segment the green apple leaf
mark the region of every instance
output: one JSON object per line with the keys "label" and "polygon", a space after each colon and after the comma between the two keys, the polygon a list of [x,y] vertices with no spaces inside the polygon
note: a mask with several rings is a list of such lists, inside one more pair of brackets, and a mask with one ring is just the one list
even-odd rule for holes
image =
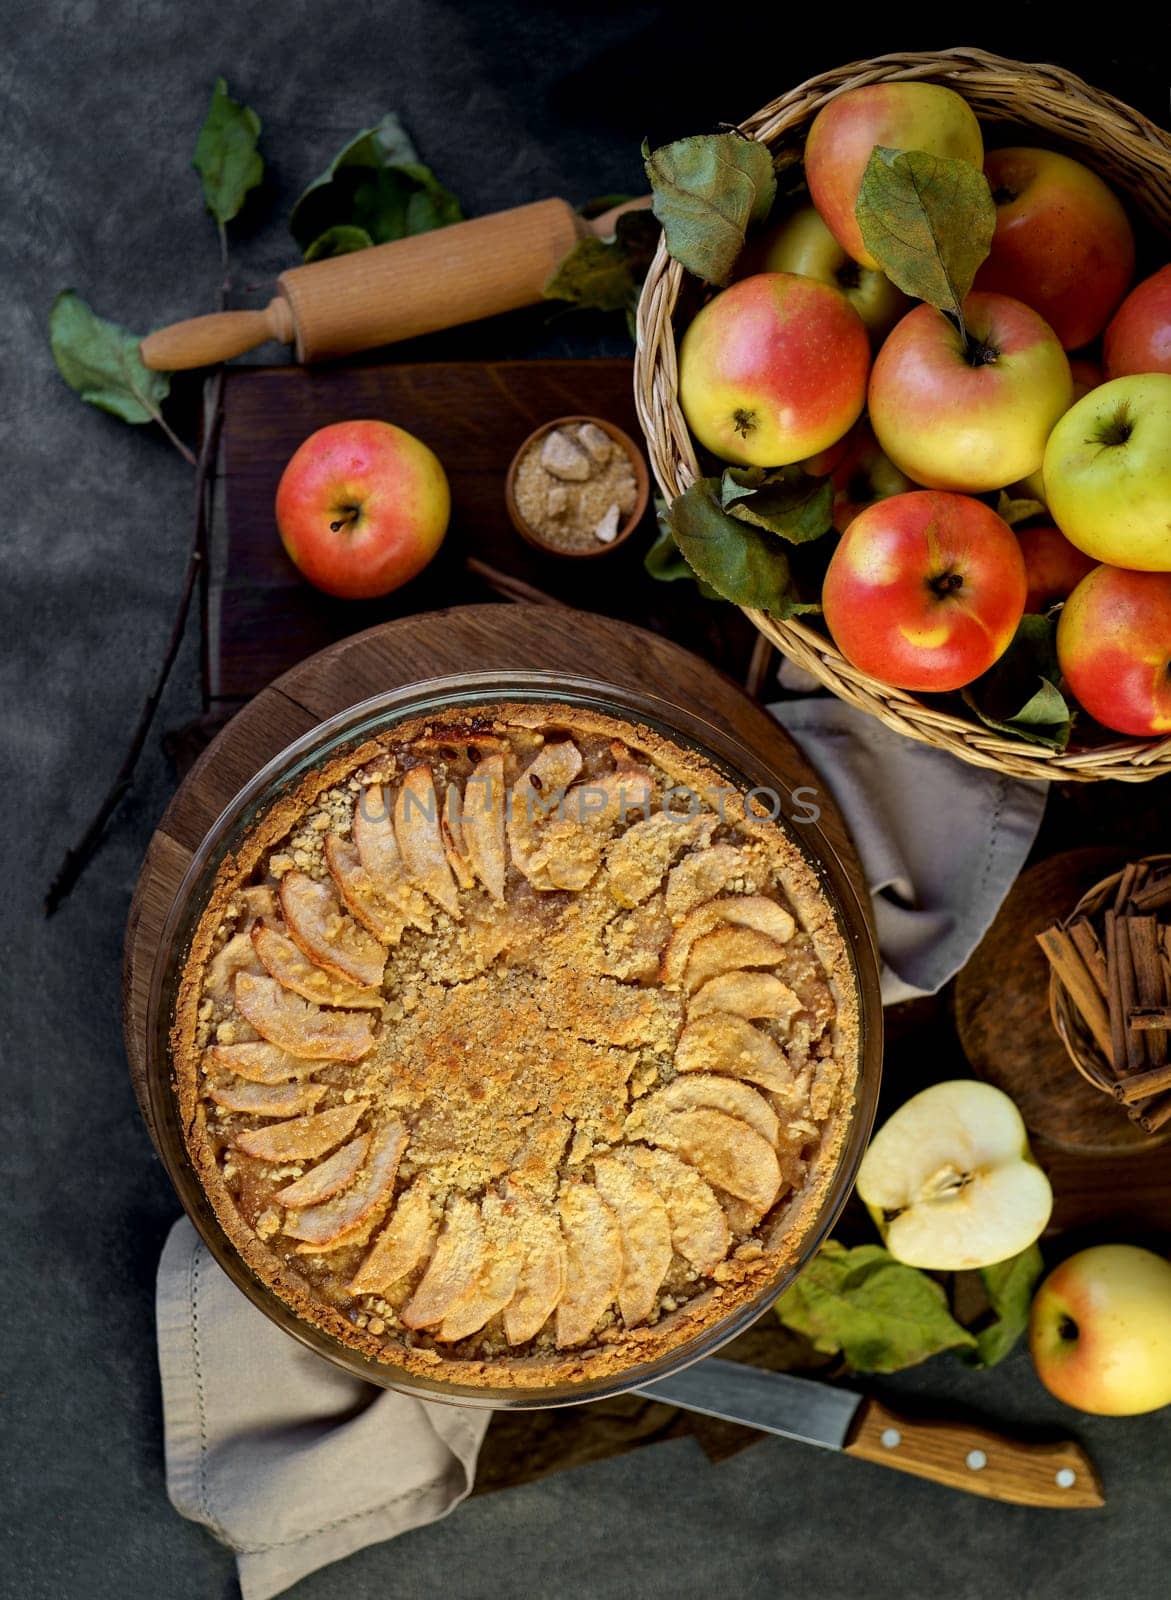
{"label": "green apple leaf", "polygon": [[221,227],[236,217],[243,205],[247,194],[261,183],[264,173],[264,163],[257,148],[261,127],[260,119],[253,110],[232,100],[228,94],[225,78],[220,77],[216,80],[207,114],[198,136],[192,163],[201,178],[204,201],[209,212]]}
{"label": "green apple leaf", "polygon": [[812,477],[796,467],[773,469],[727,467],[721,479],[720,504],[733,517],[777,535],[792,543],[805,543],[822,537],[831,528],[834,491],[831,479]]}
{"label": "green apple leaf", "polygon": [[799,596],[785,550],[773,535],[725,512],[720,503],[721,480],[712,477],[697,480],[671,504],[665,515],[677,547],[698,579],[719,597],[736,604],[764,610],[783,618],[820,608]]}
{"label": "green apple leaf", "polygon": [[1043,503],[1035,498],[1010,496],[1006,490],[1001,490],[998,497],[997,513],[1005,522],[1014,527],[1037,517],[1047,515],[1047,509]]}
{"label": "green apple leaf", "polygon": [[980,1270],[977,1275],[988,1306],[983,1314],[968,1326],[975,1337],[977,1348],[972,1358],[975,1364],[985,1368],[995,1366],[1010,1354],[1027,1328],[1033,1294],[1044,1271],[1044,1263],[1039,1247],[1035,1244],[1009,1260]]}
{"label": "green apple leaf", "polygon": [[84,401],[135,425],[161,421],[161,404],[170,389],[170,374],[149,370],[143,365],[139,353],[140,336],[100,317],[71,289],[57,295],[49,319],[50,344],[56,365],[65,381]]}
{"label": "green apple leaf", "polygon": [[687,270],[710,284],[725,285],[730,279],[750,225],[764,221],[772,207],[778,186],[773,161],[767,147],[733,130],[723,133],[685,138],[650,151],[643,145],[644,162],[653,192],[653,209],[664,230],[668,251]]}
{"label": "green apple leaf", "polygon": [[342,226],[362,229],[375,245],[428,231],[463,220],[458,200],[420,160],[417,151],[396,115],[390,113],[375,126],[362,131],[341,150],[327,169],[297,200],[290,217],[290,230],[303,252],[308,251],[325,233]]}
{"label": "green apple leaf", "polygon": [[673,582],[681,580],[694,580],[695,575],[681,554],[665,514],[666,506],[659,506],[659,526],[656,538],[645,554],[643,563],[644,569],[650,577],[662,582]]}
{"label": "green apple leaf", "polygon": [[865,170],[854,210],[866,248],[897,287],[953,316],[962,327],[962,304],[971,288],[977,270],[989,253],[996,224],[996,209],[988,180],[980,169],[963,160],[876,145]]}
{"label": "green apple leaf", "polygon": [[1068,746],[1074,716],[1060,688],[1061,676],[1056,650],[1056,621],[1049,616],[1024,615],[1010,646],[992,668],[963,692],[964,701],[986,726],[1056,750],[1063,750]]}
{"label": "green apple leaf", "polygon": [[913,1366],[946,1349],[976,1351],[978,1340],[952,1317],[943,1287],[927,1274],[897,1262],[882,1246],[864,1245],[850,1250],[833,1240],[826,1243],[774,1306],[781,1323],[809,1338],[819,1353],[839,1354],[856,1371],[890,1373]]}
{"label": "green apple leaf", "polygon": [[327,229],[304,250],[303,258],[307,262],[356,252],[371,246],[374,242],[366,229],[348,224],[339,224]]}
{"label": "green apple leaf", "polygon": [[563,260],[544,285],[542,292],[546,298],[568,302],[574,306],[608,312],[625,310],[638,293],[624,253],[617,244],[591,236],[580,240]]}

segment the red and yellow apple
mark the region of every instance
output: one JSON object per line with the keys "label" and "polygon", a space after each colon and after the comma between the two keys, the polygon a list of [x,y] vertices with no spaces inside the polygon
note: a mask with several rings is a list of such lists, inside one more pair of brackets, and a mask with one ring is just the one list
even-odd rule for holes
{"label": "red and yellow apple", "polygon": [[445,471],[433,451],[410,433],[385,421],[361,420],[333,423],[314,432],[295,450],[282,475],[276,495],[276,524],[286,552],[308,581],[327,594],[346,599],[370,599],[393,591],[418,574],[436,554],[448,526],[451,497]]}
{"label": "red and yellow apple", "polygon": [[1119,200],[1097,174],[1072,158],[1049,150],[1019,147],[990,151],[984,165],[997,207],[996,229],[990,252],[976,274],[975,290],[1012,296],[1030,306],[1051,326],[1066,350],[1077,349],[1099,335],[1127,290],[1134,272],[1135,242],[1130,222]]}
{"label": "red and yellow apple", "polygon": [[881,450],[867,421],[864,417],[857,423],[846,441],[846,449],[832,468],[834,491],[832,518],[834,527],[842,533],[860,512],[881,499],[907,492],[915,487],[910,480],[893,465]]}
{"label": "red and yellow apple", "polygon": [[1027,576],[1019,544],[1010,527],[982,501],[953,493],[914,491],[879,500],[850,522],[831,558],[821,594],[825,620],[836,645],[854,666],[885,683],[912,691],[944,692],[965,686],[991,667],[1011,642],[1024,610]]}
{"label": "red and yellow apple", "polygon": [[870,421],[882,450],[904,474],[926,486],[979,494],[1026,477],[1041,465],[1050,431],[1072,402],[1073,386],[1069,362],[1055,335],[1038,314],[1019,301],[998,295],[972,294],[964,304],[967,343],[949,318],[929,305],[918,306],[898,323],[875,358],[869,388]]}
{"label": "red and yellow apple", "polygon": [[814,207],[804,206],[771,228],[760,243],[760,270],[788,272],[811,277],[842,291],[865,323],[874,343],[878,345],[911,303],[880,270],[860,266],[838,243]]}
{"label": "red and yellow apple", "polygon": [[1171,734],[1171,573],[1140,572],[1102,565],[1081,580],[1064,605],[1057,628],[1057,652],[1061,670],[1074,695],[1089,714],[1113,731],[1142,737]]}
{"label": "red and yellow apple", "polygon": [[679,353],[679,399],[690,429],[700,442],[722,460],[740,465],[772,467],[793,464],[826,449],[847,433],[864,407],[870,362],[870,342],[863,323],[844,295],[811,277],[765,272],[734,283],[702,308],[685,333]]}
{"label": "red and yellow apple", "polygon": [[975,115],[962,96],[940,85],[910,82],[869,85],[837,95],[819,111],[810,129],[805,149],[806,178],[814,205],[839,245],[859,264],[870,269],[879,266],[863,244],[854,209],[865,170],[875,146],[961,159],[979,168],[983,160],[983,138]]}
{"label": "red and yellow apple", "polygon": [[1095,562],[1069,542],[1055,525],[1038,525],[1016,529],[1025,564],[1028,585],[1025,602],[1025,612],[1032,614],[1043,614],[1068,597],[1085,576],[1095,568]]}
{"label": "red and yellow apple", "polygon": [[1171,374],[1155,373],[1115,378],[1084,395],[1054,426],[1045,449],[1043,470],[1046,502],[1055,522],[1070,541],[1098,561],[1132,569],[1162,572],[1171,570]]}
{"label": "red and yellow apple", "polygon": [[1171,1405],[1171,1263],[1150,1251],[1127,1245],[1103,1245],[1084,1250],[1068,1258],[1045,1279],[1034,1298],[1030,1320],[1030,1348],[1039,1378],[1056,1398],[1087,1413],[1111,1416],[1137,1415]]}
{"label": "red and yellow apple", "polygon": [[1103,345],[1103,357],[1108,378],[1155,372],[1171,373],[1171,265],[1167,265],[1136,286],[1121,304],[1106,330]]}

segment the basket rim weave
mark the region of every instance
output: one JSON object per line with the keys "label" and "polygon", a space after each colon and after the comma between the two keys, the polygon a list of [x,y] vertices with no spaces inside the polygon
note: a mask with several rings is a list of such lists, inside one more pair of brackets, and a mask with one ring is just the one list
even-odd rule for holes
{"label": "basket rim weave", "polygon": [[[740,132],[770,145],[803,127],[827,101],[848,90],[879,82],[923,80],[942,83],[964,94],[979,114],[1027,124],[1053,139],[1094,149],[1094,166],[1127,193],[1140,211],[1171,234],[1171,135],[1131,108],[1057,65],[1023,63],[965,46],[937,52],[893,53],[844,65],[812,78],[774,100],[740,124]],[[946,751],[971,764],[1024,779],[1145,781],[1171,772],[1171,739],[1119,740],[1100,747],[1056,751],[992,729],[874,679],[848,662],[828,637],[798,618],[782,621],[758,610],[743,608],[762,636],[844,701],[871,714],[897,732]],[[672,318],[685,275],[660,241],[639,297],[634,375],[635,405],[656,481],[665,498],[672,501],[701,474],[694,447],[679,404],[677,350]]]}

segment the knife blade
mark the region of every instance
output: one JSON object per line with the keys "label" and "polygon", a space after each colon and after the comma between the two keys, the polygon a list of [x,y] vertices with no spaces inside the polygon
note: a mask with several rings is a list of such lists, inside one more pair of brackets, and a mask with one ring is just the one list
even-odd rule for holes
{"label": "knife blade", "polygon": [[872,1462],[972,1494],[1008,1503],[1038,1507],[1087,1509],[1104,1505],[1103,1488],[1090,1458],[1076,1442],[1036,1443],[1012,1438],[970,1423],[902,1418],[871,1397],[792,1374],[769,1371],[710,1356],[681,1371],[634,1390],[640,1396]]}

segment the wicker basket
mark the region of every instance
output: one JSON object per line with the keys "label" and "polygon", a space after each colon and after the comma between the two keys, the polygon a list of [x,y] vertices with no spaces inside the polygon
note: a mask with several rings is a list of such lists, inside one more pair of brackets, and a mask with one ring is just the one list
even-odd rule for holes
{"label": "wicker basket", "polygon": [[[1057,66],[1025,64],[964,48],[935,53],[894,54],[842,67],[814,78],[769,104],[742,125],[742,131],[774,148],[802,135],[820,107],[842,91],[886,80],[916,80],[943,83],[962,93],[980,116],[1037,130],[1043,138],[1083,148],[1091,165],[1128,194],[1139,211],[1171,235],[1171,137],[1139,114]],[[1058,752],[1031,745],[879,682],[850,665],[821,630],[798,620],[780,621],[752,609],[747,614],[765,637],[842,699],[873,714],[896,731],[947,750],[968,762],[1021,778],[1142,781],[1171,772],[1171,740],[1122,742]],[[655,477],[664,495],[673,500],[700,474],[694,447],[678,402],[676,332],[672,321],[684,273],[660,245],[645,282],[638,310],[635,399]]]}
{"label": "wicker basket", "polygon": [[[1114,1100],[1118,1080],[1057,973],[1051,970],[1049,985],[1049,1010],[1055,1028],[1077,1070],[1092,1087]],[[1120,869],[1087,890],[1070,913],[1060,924],[1064,931],[1082,917],[1098,924],[1114,902],[1125,869]],[[1171,855],[1160,854],[1145,858],[1138,866],[1165,867],[1171,860]]]}

